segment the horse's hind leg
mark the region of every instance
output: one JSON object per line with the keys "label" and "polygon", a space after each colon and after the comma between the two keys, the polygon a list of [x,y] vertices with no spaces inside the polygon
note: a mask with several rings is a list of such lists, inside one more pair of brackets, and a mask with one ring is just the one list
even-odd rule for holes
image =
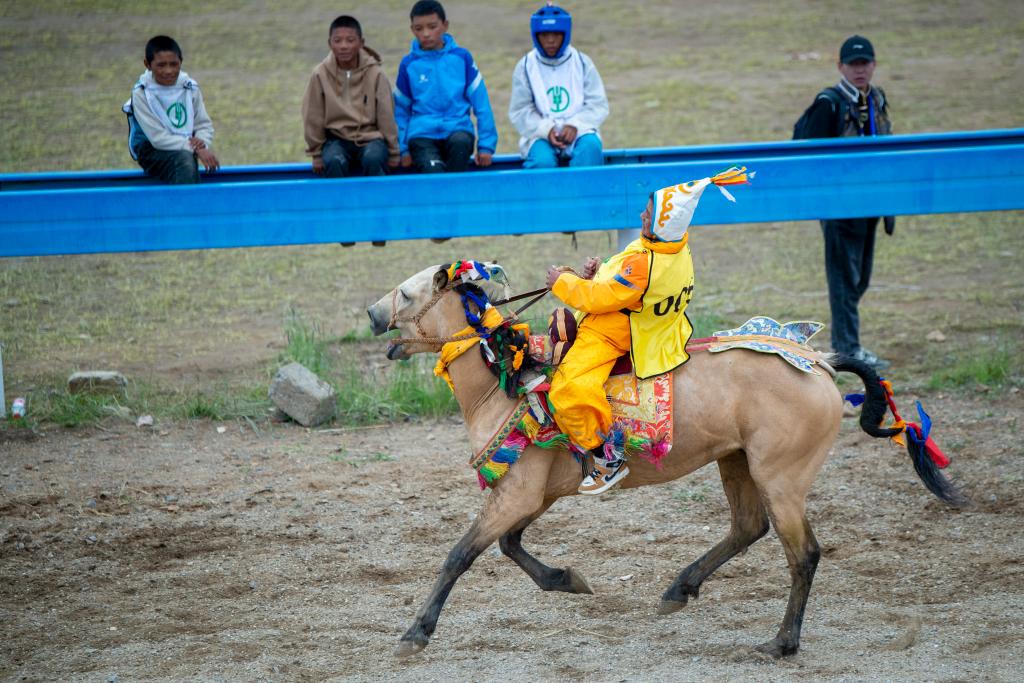
{"label": "horse's hind leg", "polygon": [[782,500],[770,499],[769,504],[772,522],[784,547],[791,574],[791,591],[785,616],[776,637],[755,649],[776,658],[794,653],[798,650],[804,614],[813,578],[820,556],[820,549],[812,530],[805,516],[805,503],[802,495]]}
{"label": "horse's hind leg", "polygon": [[750,474],[746,455],[740,451],[717,461],[723,485],[731,509],[732,517],[731,527],[727,536],[704,555],[683,570],[672,585],[663,595],[658,611],[661,615],[669,614],[684,608],[690,596],[697,599],[701,583],[721,565],[750,546],[768,531],[768,518],[759,492]]}
{"label": "horse's hind leg", "polygon": [[547,510],[555,499],[546,499],[543,505],[537,512],[521,522],[499,539],[499,545],[502,552],[516,563],[542,590],[592,594],[592,590],[584,578],[571,567],[559,569],[545,565],[524,549],[521,542],[524,529]]}

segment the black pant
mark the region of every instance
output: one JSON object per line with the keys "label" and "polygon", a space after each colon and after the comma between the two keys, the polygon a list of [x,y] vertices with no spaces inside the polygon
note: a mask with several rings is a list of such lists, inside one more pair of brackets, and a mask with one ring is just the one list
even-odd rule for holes
{"label": "black pant", "polygon": [[361,146],[351,141],[335,137],[329,134],[322,148],[322,156],[325,166],[325,176],[332,178],[338,178],[356,175],[356,168],[365,176],[385,176],[388,157],[387,143],[380,139],[373,140]]}
{"label": "black pant", "polygon": [[423,173],[463,172],[467,170],[469,158],[472,154],[475,141],[473,134],[463,131],[456,131],[445,139],[415,138],[409,140],[408,148],[416,168]]}
{"label": "black pant", "polygon": [[194,153],[190,150],[159,150],[147,141],[141,144],[137,152],[137,161],[147,174],[159,178],[163,183],[174,184],[194,184],[199,182],[198,162]]}
{"label": "black pant", "polygon": [[873,254],[878,218],[868,218],[821,221],[824,238],[825,256],[825,267],[828,285],[831,314],[831,341],[833,350],[840,353],[850,354],[860,350],[858,302],[868,289],[873,263]]}

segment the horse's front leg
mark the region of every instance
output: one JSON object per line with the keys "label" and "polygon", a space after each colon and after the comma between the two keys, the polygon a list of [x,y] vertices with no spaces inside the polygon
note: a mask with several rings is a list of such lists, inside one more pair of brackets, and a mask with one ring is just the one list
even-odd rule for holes
{"label": "horse's front leg", "polygon": [[427,599],[417,613],[412,625],[402,637],[395,654],[399,657],[407,657],[417,653],[425,647],[434,631],[442,608],[457,579],[470,567],[477,557],[495,541],[516,527],[524,526],[542,510],[547,479],[551,458],[546,453],[539,456],[527,449],[521,458],[498,483],[488,496],[482,509],[470,529],[448,554],[440,574]]}

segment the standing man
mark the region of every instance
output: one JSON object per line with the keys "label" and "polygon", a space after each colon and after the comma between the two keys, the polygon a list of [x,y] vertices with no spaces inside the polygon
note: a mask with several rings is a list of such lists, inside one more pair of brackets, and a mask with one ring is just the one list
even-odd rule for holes
{"label": "standing man", "polygon": [[[841,219],[821,220],[825,249],[825,263],[831,313],[831,340],[833,351],[845,354],[874,366],[878,370],[885,369],[890,364],[860,345],[858,303],[868,288],[873,262],[873,255],[878,217]],[[797,125],[793,138],[815,138],[890,135],[891,129],[886,98],[882,89],[871,85],[876,64],[873,46],[865,37],[855,35],[848,38],[841,47],[837,67],[842,76],[837,85],[822,91]],[[893,217],[885,217],[885,231],[891,235],[894,227]]]}

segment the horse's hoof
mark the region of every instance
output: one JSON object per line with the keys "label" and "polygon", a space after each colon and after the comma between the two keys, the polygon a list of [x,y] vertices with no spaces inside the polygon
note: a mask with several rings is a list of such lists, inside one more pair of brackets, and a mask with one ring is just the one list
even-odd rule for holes
{"label": "horse's hoof", "polygon": [[798,645],[787,643],[777,637],[769,641],[757,646],[753,649],[757,652],[771,657],[775,659],[779,659],[796,653],[798,649]]}
{"label": "horse's hoof", "polygon": [[401,659],[405,659],[415,655],[422,651],[425,648],[429,641],[425,640],[422,642],[415,640],[401,640],[394,653],[395,657]]}
{"label": "horse's hoof", "polygon": [[657,612],[658,615],[662,616],[674,613],[681,610],[686,606],[687,602],[685,601],[668,600],[664,599],[660,602]]}
{"label": "horse's hoof", "polygon": [[595,594],[584,577],[569,566],[564,570],[567,581],[573,592],[579,594]]}

